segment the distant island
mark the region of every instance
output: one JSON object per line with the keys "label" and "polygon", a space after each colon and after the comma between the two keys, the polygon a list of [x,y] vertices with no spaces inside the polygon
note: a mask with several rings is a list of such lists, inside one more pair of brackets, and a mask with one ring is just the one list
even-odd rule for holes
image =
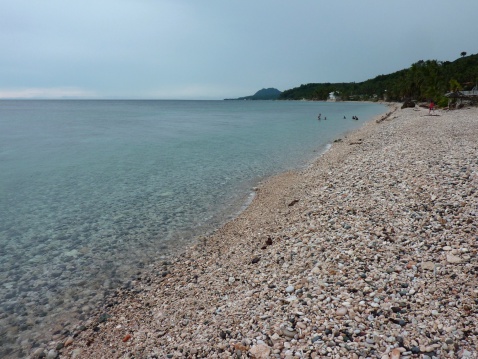
{"label": "distant island", "polygon": [[241,97],[234,99],[224,99],[227,100],[277,100],[280,96],[282,92],[279,90],[275,88],[266,88],[268,89],[263,88],[255,93],[255,94],[251,96]]}

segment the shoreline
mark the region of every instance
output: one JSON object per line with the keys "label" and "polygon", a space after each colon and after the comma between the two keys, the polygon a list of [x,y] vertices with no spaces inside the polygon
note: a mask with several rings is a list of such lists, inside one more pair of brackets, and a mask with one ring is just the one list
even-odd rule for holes
{"label": "shoreline", "polygon": [[[227,357],[249,353],[258,357],[292,357],[302,352],[305,356],[361,357],[374,353],[403,357],[442,351],[441,357],[467,352],[474,354],[477,343],[475,298],[478,294],[475,275],[474,288],[459,288],[454,295],[464,297],[441,310],[441,300],[425,302],[422,296],[435,296],[423,283],[433,282],[437,275],[450,272],[458,278],[476,267],[476,248],[470,238],[462,243],[447,226],[450,220],[445,212],[437,212],[441,220],[430,216],[431,229],[423,227],[422,232],[411,231],[430,211],[420,207],[422,201],[433,208],[424,191],[413,197],[412,190],[400,187],[406,182],[410,188],[419,179],[427,177],[429,168],[423,164],[441,145],[436,133],[453,125],[456,117],[466,122],[467,132],[454,127],[442,137],[452,154],[453,173],[460,178],[464,157],[448,137],[478,138],[478,109],[474,108],[430,116],[426,121],[436,121],[433,137],[420,121],[427,110],[402,109],[380,123],[372,119],[334,144],[303,170],[284,173],[262,181],[251,204],[225,225],[191,246],[173,260],[154,265],[130,282],[130,287],[116,290],[94,317],[65,333],[54,334],[51,342],[43,348],[33,349],[34,354],[58,352],[60,358],[79,357],[104,358],[123,357],[129,353],[145,357],[155,354],[159,357]],[[467,172],[467,184],[478,187],[478,164],[469,162]],[[447,308],[460,308],[471,316],[471,322],[455,318]],[[465,208],[476,206],[477,192],[466,192]],[[441,232],[447,232],[446,242],[433,258],[437,247],[433,244]],[[407,136],[416,126],[421,131],[414,144]],[[476,218],[467,217],[464,228],[476,229]],[[419,164],[412,162],[406,145],[417,146],[413,154]],[[472,140],[468,140],[468,157],[477,152]],[[444,194],[433,188],[434,203]],[[427,180],[420,181],[420,189],[427,187]],[[408,238],[414,238],[420,245],[416,247]],[[451,317],[456,322],[445,327]],[[432,159],[440,164],[440,156]],[[439,177],[439,170],[432,179]]]}
{"label": "shoreline", "polygon": [[[47,239],[52,250],[46,251],[40,262],[30,268],[42,267],[44,273],[36,279],[33,275],[28,277],[29,270],[23,271],[19,268],[29,268],[31,264],[18,266],[4,273],[3,278],[9,281],[2,289],[2,294],[10,296],[4,305],[5,311],[0,317],[3,324],[0,356],[21,357],[31,353],[30,349],[48,341],[53,333],[73,329],[73,324],[88,319],[91,313],[102,304],[106,293],[125,284],[139,271],[143,272],[151,263],[176,257],[184,247],[191,244],[194,238],[211,234],[225,223],[238,215],[253,188],[270,176],[294,168],[303,169],[324,150],[315,136],[316,130],[319,135],[335,127],[321,129],[322,124],[312,120],[315,112],[323,112],[321,106],[312,111],[306,109],[314,108],[318,105],[292,104],[283,103],[279,108],[296,108],[300,111],[291,111],[291,117],[298,116],[304,108],[307,128],[311,127],[309,145],[297,153],[304,157],[272,173],[268,170],[269,164],[262,168],[257,165],[255,157],[250,159],[260,174],[245,179],[237,186],[237,190],[232,192],[221,190],[212,194],[214,198],[220,198],[220,192],[229,197],[229,201],[213,201],[210,206],[203,206],[206,212],[214,206],[224,208],[215,215],[199,214],[196,227],[184,228],[159,236],[164,245],[149,246],[154,252],[145,250],[149,244],[146,239],[145,246],[136,242],[136,238],[141,242],[149,237],[146,223],[131,230],[111,221],[105,221],[102,216],[91,214],[88,219],[81,220],[85,223],[98,223],[98,231],[91,226],[87,233],[82,231],[77,238],[74,226],[51,230],[52,239]],[[354,105],[352,111],[383,112],[385,107],[364,106]],[[57,231],[59,233],[74,234],[71,244],[54,240]],[[35,255],[35,246],[29,246],[27,252],[18,254],[19,258],[28,258]],[[50,234],[47,227],[31,225],[31,232]],[[122,213],[123,223],[132,222],[126,212],[118,207],[118,213]],[[122,240],[128,232],[143,232],[130,240]],[[363,126],[364,120],[348,123],[344,120],[341,125]],[[136,257],[127,264],[126,257],[121,255],[121,251],[131,253],[130,257]],[[109,195],[97,199],[104,203],[115,198]],[[341,134],[336,133],[327,137],[329,142]],[[71,198],[65,205],[71,204],[73,208],[77,202]],[[171,197],[165,198],[161,193],[158,199],[169,202]],[[329,108],[342,112],[342,106],[332,106]],[[277,164],[269,166],[272,170],[279,162],[276,158],[270,158]],[[7,251],[7,257],[15,256],[15,251]],[[61,244],[65,244],[70,248],[61,251]],[[61,265],[63,256],[66,261],[66,268]],[[160,212],[152,211],[158,214],[157,218],[164,218]],[[62,256],[57,260],[50,260],[56,255]],[[73,216],[72,220],[78,224],[77,217]],[[99,232],[107,236],[100,239]],[[38,291],[31,288],[38,284]],[[97,266],[106,267],[104,272]],[[173,220],[173,225],[181,222]],[[186,214],[192,212],[186,208]],[[154,225],[154,229],[163,227]],[[58,187],[52,182],[53,188]],[[362,119],[368,118],[362,114]],[[17,222],[12,218],[12,224]]]}

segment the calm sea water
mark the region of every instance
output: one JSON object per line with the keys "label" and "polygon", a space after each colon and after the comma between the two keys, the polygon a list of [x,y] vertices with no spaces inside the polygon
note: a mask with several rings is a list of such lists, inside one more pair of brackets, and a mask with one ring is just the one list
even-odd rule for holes
{"label": "calm sea water", "polygon": [[[251,196],[251,188],[263,178],[286,170],[301,167],[320,154],[330,142],[345,132],[358,127],[366,120],[386,110],[385,106],[375,104],[274,101],[66,101],[0,101],[0,356],[14,354],[11,350],[34,345],[49,326],[63,318],[84,318],[108,290],[123,282],[133,273],[191,241],[193,237],[216,227],[238,212]],[[328,120],[317,121],[319,112]],[[351,120],[353,115],[359,116],[359,121]]]}

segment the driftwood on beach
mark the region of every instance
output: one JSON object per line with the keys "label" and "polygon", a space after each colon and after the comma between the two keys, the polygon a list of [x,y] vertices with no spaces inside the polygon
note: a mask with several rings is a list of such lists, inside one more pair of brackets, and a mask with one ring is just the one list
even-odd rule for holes
{"label": "driftwood on beach", "polygon": [[391,110],[393,111],[388,112],[384,115],[383,115],[375,121],[377,122],[375,123],[380,123],[388,119],[397,109],[397,107],[395,107]]}

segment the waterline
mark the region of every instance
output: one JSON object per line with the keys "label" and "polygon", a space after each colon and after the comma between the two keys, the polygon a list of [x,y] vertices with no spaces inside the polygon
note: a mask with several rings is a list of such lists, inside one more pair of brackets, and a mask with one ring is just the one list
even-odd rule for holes
{"label": "waterline", "polygon": [[[0,110],[0,199],[1,286],[0,291],[2,338],[2,346],[18,345],[22,340],[33,342],[42,329],[68,318],[85,318],[109,290],[124,283],[128,277],[189,243],[194,236],[206,233],[233,217],[251,200],[251,189],[265,177],[307,165],[337,137],[363,123],[350,120],[353,114],[364,120],[384,111],[384,106],[357,103],[333,104],[307,102],[247,101],[3,101]],[[317,113],[327,114],[327,121],[317,121]]]}

